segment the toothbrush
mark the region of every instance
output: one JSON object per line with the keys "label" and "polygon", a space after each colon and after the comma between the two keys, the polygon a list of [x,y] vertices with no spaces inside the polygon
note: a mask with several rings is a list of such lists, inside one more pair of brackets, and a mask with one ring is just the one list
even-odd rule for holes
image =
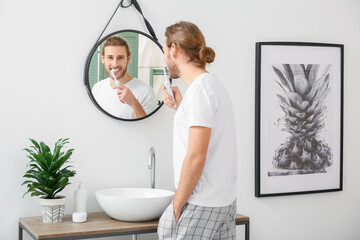
{"label": "toothbrush", "polygon": [[120,85],[120,83],[117,79],[114,73],[114,70],[111,70],[111,72],[115,81],[115,85]]}
{"label": "toothbrush", "polygon": [[171,84],[167,75],[167,68],[166,66],[163,68],[165,79],[164,85],[168,94],[172,97],[173,101],[175,101],[173,93],[171,89]]}

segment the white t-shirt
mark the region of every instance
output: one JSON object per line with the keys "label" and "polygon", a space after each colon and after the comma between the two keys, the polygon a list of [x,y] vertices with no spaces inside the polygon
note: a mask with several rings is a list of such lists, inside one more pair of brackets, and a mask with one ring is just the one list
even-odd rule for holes
{"label": "white t-shirt", "polygon": [[[107,112],[112,115],[116,117],[127,119],[131,119],[135,118],[135,116],[132,109],[129,105],[121,103],[119,99],[118,100],[117,89],[111,88],[110,77],[100,81],[94,85],[92,89],[92,93],[95,99],[100,106]],[[139,102],[142,106],[146,114],[150,114],[157,106],[153,89],[149,86],[137,78],[134,78],[127,83],[123,85],[128,87]]]}
{"label": "white t-shirt", "polygon": [[189,203],[202,206],[213,207],[220,207],[232,204],[236,197],[236,140],[235,125],[232,105],[231,100],[222,84],[218,80],[215,75],[207,73],[203,73],[196,78],[189,86],[175,115],[174,122],[174,140],[173,153],[174,169],[175,187],[177,188],[179,183],[182,164],[188,149],[188,144],[189,128],[192,126],[201,126],[211,128],[211,135],[204,169],[199,181],[188,201]]}

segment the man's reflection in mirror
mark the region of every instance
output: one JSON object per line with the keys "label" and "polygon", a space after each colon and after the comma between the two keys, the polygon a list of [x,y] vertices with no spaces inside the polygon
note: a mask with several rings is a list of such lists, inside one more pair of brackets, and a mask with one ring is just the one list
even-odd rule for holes
{"label": "man's reflection in mirror", "polygon": [[[105,111],[114,116],[126,119],[141,118],[152,112],[157,106],[153,89],[142,81],[132,76],[126,71],[131,58],[131,53],[127,42],[122,38],[118,36],[112,36],[105,41],[102,48],[101,56],[102,62],[109,77],[98,82],[92,87],[92,94],[97,102]],[[112,71],[120,84],[116,84]]]}

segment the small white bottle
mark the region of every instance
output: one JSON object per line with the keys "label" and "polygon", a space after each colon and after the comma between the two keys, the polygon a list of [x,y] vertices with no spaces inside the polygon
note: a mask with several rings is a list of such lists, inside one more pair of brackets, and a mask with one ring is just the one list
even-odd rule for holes
{"label": "small white bottle", "polygon": [[75,192],[74,194],[75,200],[75,212],[87,212],[87,191],[84,187],[84,186],[83,182],[80,182],[78,188]]}

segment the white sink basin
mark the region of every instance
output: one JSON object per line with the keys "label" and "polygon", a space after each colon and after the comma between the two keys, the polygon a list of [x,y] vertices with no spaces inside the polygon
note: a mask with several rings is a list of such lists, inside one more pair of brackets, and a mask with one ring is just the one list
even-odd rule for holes
{"label": "white sink basin", "polygon": [[112,188],[108,189],[99,190],[95,192],[97,201],[106,214],[115,219],[123,221],[146,221],[155,219],[160,217],[163,212],[171,202],[174,194],[174,192],[166,190],[147,188]]}

